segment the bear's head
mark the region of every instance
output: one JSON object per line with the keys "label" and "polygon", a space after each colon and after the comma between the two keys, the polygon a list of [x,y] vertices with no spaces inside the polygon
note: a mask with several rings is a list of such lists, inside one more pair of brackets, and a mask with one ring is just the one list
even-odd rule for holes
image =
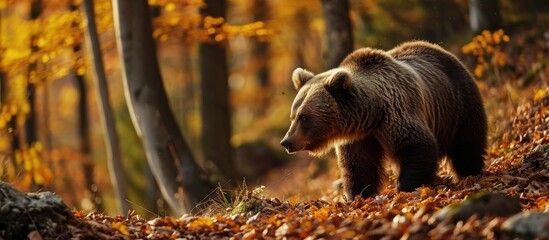
{"label": "bear's head", "polygon": [[288,153],[293,153],[299,151],[309,151],[310,154],[317,155],[321,155],[327,152],[332,146],[343,138],[343,128],[344,124],[338,101],[351,86],[351,73],[346,68],[336,68],[320,74],[316,75],[304,69],[298,68],[292,73],[292,81],[295,88],[298,92],[292,105],[290,117],[291,123],[290,128],[281,143]]}

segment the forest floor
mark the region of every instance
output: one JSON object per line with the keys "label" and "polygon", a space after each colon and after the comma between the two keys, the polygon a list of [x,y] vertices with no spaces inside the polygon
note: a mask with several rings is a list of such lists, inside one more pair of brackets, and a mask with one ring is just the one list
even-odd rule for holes
{"label": "forest floor", "polygon": [[500,135],[488,149],[486,167],[483,174],[466,178],[458,181],[452,181],[444,170],[439,173],[442,177],[438,185],[431,187],[424,187],[409,193],[397,192],[393,178],[383,192],[373,198],[346,200],[329,197],[300,202],[297,197],[281,200],[262,195],[260,189],[241,194],[238,207],[217,214],[195,215],[185,215],[181,217],[159,217],[149,220],[131,213],[128,217],[112,217],[96,213],[74,212],[79,224],[69,226],[65,236],[84,238],[89,237],[122,239],[133,238],[199,239],[208,238],[263,239],[315,239],[319,238],[336,239],[356,238],[361,239],[427,239],[508,239],[513,237],[501,227],[509,217],[484,216],[474,215],[462,221],[453,222],[437,218],[437,212],[449,205],[462,202],[471,194],[485,191],[502,193],[516,198],[520,203],[522,210],[549,213],[549,142],[549,86],[532,90],[525,101],[507,116]]}

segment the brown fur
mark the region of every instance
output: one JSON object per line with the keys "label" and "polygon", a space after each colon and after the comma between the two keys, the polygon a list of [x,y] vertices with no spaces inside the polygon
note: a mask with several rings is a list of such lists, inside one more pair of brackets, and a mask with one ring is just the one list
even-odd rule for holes
{"label": "brown fur", "polygon": [[437,45],[418,41],[403,44],[387,52],[369,48],[358,49],[343,60],[339,67],[317,75],[299,68],[294,71],[292,80],[298,93],[291,108],[291,126],[281,143],[290,153],[305,150],[320,156],[335,146],[347,196],[351,198],[357,195],[367,197],[377,193],[382,185],[384,177],[383,159],[390,158],[399,166],[398,189],[402,191],[411,191],[424,184],[432,184],[439,159],[447,155],[456,174],[461,177],[482,173],[487,131],[486,117],[478,89],[470,74],[457,58]]}

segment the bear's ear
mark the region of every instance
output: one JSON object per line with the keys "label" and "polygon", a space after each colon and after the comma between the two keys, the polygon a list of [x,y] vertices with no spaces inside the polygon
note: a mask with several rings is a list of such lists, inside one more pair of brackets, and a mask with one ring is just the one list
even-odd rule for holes
{"label": "bear's ear", "polygon": [[325,80],[325,84],[326,88],[330,91],[336,91],[345,90],[349,88],[351,84],[351,78],[350,74],[347,70],[339,69],[335,72]]}
{"label": "bear's ear", "polygon": [[298,68],[294,70],[292,74],[292,81],[294,86],[296,90],[298,90],[309,80],[314,77],[314,74],[308,71],[301,68]]}

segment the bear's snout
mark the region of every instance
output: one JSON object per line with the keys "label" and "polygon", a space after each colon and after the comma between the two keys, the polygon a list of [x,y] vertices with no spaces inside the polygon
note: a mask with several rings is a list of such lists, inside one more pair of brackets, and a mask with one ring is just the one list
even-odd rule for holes
{"label": "bear's snout", "polygon": [[291,153],[295,152],[295,149],[292,148],[292,143],[286,138],[285,138],[279,143],[286,149],[287,153]]}

